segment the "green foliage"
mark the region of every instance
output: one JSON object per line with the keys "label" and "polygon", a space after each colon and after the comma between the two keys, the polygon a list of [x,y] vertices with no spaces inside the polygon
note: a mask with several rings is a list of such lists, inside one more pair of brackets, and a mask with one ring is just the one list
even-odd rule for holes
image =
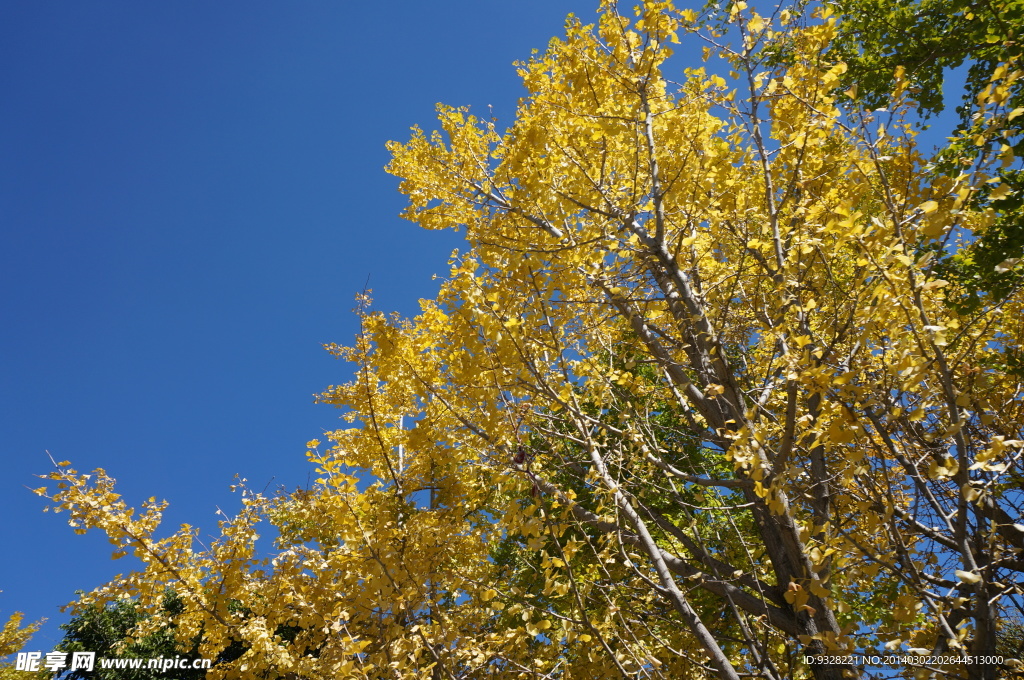
{"label": "green foliage", "polygon": [[[56,649],[67,653],[82,652],[95,652],[97,658],[140,658],[173,657],[182,655],[177,644],[173,624],[137,639],[133,638],[134,629],[146,618],[134,601],[124,599],[107,605],[83,609],[68,623],[61,626],[66,635]],[[165,673],[157,669],[102,669],[98,666],[92,671],[74,670],[65,672],[61,677],[65,680],[193,680],[205,677],[205,670],[183,669]],[[165,612],[172,617],[183,609],[180,599],[171,591],[165,595],[163,606]]]}
{"label": "green foliage", "polygon": [[[1021,54],[1021,45],[1017,41],[1024,16],[1024,4],[1018,0],[998,0],[994,3],[963,0],[837,0],[826,3],[840,18],[838,35],[831,49],[850,67],[843,80],[846,87],[857,86],[857,96],[867,108],[885,107],[896,84],[894,75],[898,67],[904,68],[916,98],[925,114],[943,111],[944,73],[968,64],[968,73],[964,84],[965,98],[973,99],[988,85],[990,77],[998,65]],[[963,111],[968,116],[973,107],[969,104]]]}
{"label": "green foliage", "polygon": [[936,269],[940,276],[954,280],[973,282],[973,285],[965,286],[958,297],[951,297],[950,302],[965,311],[975,310],[987,300],[996,301],[1006,298],[1012,290],[1021,284],[1021,272],[1013,267],[1024,254],[1024,177],[1019,170],[1003,174],[1003,183],[1014,188],[1012,193],[1004,198],[990,202],[997,216],[981,237],[964,247],[953,251],[951,255],[940,259]]}

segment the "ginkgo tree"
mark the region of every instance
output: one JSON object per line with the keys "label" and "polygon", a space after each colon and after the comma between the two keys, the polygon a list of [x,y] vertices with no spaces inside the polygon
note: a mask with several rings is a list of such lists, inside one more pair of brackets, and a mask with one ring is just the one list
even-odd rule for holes
{"label": "ginkgo tree", "polygon": [[[0,631],[0,657],[6,657],[19,651],[40,627],[42,622],[37,622],[22,626],[24,615],[20,612],[15,612],[8,617]],[[31,677],[16,669],[15,664],[3,663],[0,667],[0,680],[16,680],[20,677]]]}
{"label": "ginkgo tree", "polygon": [[[570,16],[565,35],[518,68],[528,92],[507,131],[463,108],[438,107],[440,130],[389,145],[411,220],[427,229],[462,229],[467,247],[453,254],[439,292],[412,320],[375,312],[364,297],[355,344],[329,348],[356,368],[351,382],[327,389],[321,400],[341,407],[349,425],[308,446],[319,479],[308,489],[270,498],[242,488],[242,512],[221,524],[221,538],[200,550],[192,527],[157,539],[162,504],[151,498],[137,514],[123,502],[103,470],[87,477],[61,464],[47,493],[79,532],[98,528],[143,566],[81,599],[80,608],[130,596],[145,613],[136,638],[172,624],[182,646],[214,658],[231,644],[245,653],[214,668],[211,677],[372,678],[863,678],[866,653],[895,658],[870,672],[896,677],[997,678],[1011,672],[1017,661],[997,656],[997,632],[1020,605],[1024,527],[1021,523],[1021,372],[1007,362],[1024,333],[1021,292],[1016,287],[969,310],[952,303],[965,283],[936,275],[936,255],[967,247],[993,224],[992,210],[973,198],[995,188],[983,163],[954,176],[929,174],[915,146],[904,77],[898,69],[886,111],[841,111],[834,92],[847,67],[829,55],[837,23],[824,10],[809,18],[783,8],[763,16],[739,2],[700,12],[649,1],[628,15],[604,1],[594,25]],[[673,58],[675,44],[703,46],[726,65],[720,72]],[[988,106],[997,107],[1014,70],[993,73]],[[255,550],[261,522],[277,541],[271,557]],[[160,606],[168,587],[182,602],[173,616]],[[783,66],[772,56],[783,42],[790,56]]]}

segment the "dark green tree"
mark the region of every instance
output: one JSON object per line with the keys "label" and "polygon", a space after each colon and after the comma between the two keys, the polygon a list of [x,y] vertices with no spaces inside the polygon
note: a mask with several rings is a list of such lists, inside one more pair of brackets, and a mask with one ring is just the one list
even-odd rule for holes
{"label": "dark green tree", "polygon": [[[140,658],[173,657],[179,654],[173,628],[166,628],[135,641],[127,641],[132,632],[143,619],[143,615],[132,600],[122,600],[105,607],[96,607],[82,611],[61,627],[65,632],[65,637],[56,649],[66,652],[95,652],[98,658]],[[64,672],[61,676],[64,680],[147,680],[159,678],[174,678],[178,680],[198,680],[204,676],[204,671],[188,669],[166,674],[157,669],[103,668],[97,667],[91,671],[76,670]],[[180,607],[180,603],[174,593],[168,593],[163,606],[170,614]]]}
{"label": "dark green tree", "polygon": [[[61,625],[66,634],[56,649],[67,653],[80,652],[96,652],[96,658],[119,659],[139,658],[148,659],[163,657],[187,656],[190,650],[195,657],[195,648],[183,652],[177,644],[174,626],[169,626],[138,639],[132,639],[133,632],[145,617],[133,600],[121,600],[107,606],[84,609],[74,616],[69,623]],[[177,669],[165,672],[158,669],[140,668],[100,668],[98,664],[92,671],[66,670],[59,677],[63,680],[169,680],[199,680],[205,677],[205,669]],[[165,596],[163,606],[165,612],[170,615],[180,613],[182,606],[180,599],[174,592],[168,592]]]}

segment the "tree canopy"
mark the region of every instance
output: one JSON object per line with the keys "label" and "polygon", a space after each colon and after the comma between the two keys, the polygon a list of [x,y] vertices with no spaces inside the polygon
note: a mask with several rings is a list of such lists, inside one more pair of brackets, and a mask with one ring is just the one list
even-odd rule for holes
{"label": "tree canopy", "polygon": [[[1005,144],[951,170],[930,164],[915,145],[915,71],[896,45],[875,80],[860,76],[865,100],[850,90],[849,34],[827,4],[811,13],[779,7],[766,16],[739,2],[701,12],[648,1],[629,14],[604,1],[594,24],[570,16],[565,35],[518,67],[528,93],[507,130],[463,107],[438,106],[439,130],[388,145],[410,219],[426,229],[459,229],[467,246],[453,254],[438,294],[411,320],[379,312],[362,296],[361,332],[352,345],[328,348],[355,366],[352,381],[325,390],[321,401],[341,407],[347,425],[308,445],[318,478],[309,488],[272,497],[240,487],[242,509],[205,548],[190,526],[159,539],[162,504],[151,498],[137,513],[121,499],[105,471],[82,475],[63,462],[43,490],[79,533],[96,528],[143,566],[81,599],[76,610],[130,596],[142,612],[135,638],[172,626],[179,645],[215,659],[233,644],[245,653],[216,665],[209,677],[396,678],[773,678],[910,677],[997,678],[1013,672],[1000,631],[1019,624],[1024,526],[1021,522],[1022,390],[1019,352],[1024,319],[1018,278],[979,297],[972,277],[947,275],[949,264],[1001,227],[1000,200],[1018,200],[1016,148]],[[976,104],[1010,131],[1022,111],[1010,108],[1020,73],[1014,53],[990,68]],[[677,44],[704,46],[707,64],[680,64],[672,51]],[[258,553],[255,538],[265,530],[275,538],[273,555]],[[181,599],[176,612],[162,606],[167,588]],[[886,665],[863,661],[870,654],[900,658]]]}
{"label": "tree canopy", "polygon": [[974,207],[992,208],[995,222],[968,245],[947,252],[937,248],[942,275],[965,283],[954,303],[971,308],[985,295],[1000,299],[1019,284],[1020,273],[1007,266],[1024,256],[1024,221],[1021,217],[1022,176],[1014,159],[1024,155],[1024,137],[1018,117],[1024,114],[1024,84],[1019,71],[1022,55],[1021,28],[1024,24],[1024,4],[1018,0],[1000,0],[982,3],[940,0],[840,0],[827,4],[841,16],[840,28],[831,50],[850,67],[843,78],[849,94],[867,108],[884,106],[899,68],[908,80],[913,98],[927,115],[943,110],[946,84],[963,91],[959,112],[960,122],[943,150],[934,160],[934,171],[953,177],[973,166],[988,168],[997,178],[990,191],[981,186],[971,198]]}

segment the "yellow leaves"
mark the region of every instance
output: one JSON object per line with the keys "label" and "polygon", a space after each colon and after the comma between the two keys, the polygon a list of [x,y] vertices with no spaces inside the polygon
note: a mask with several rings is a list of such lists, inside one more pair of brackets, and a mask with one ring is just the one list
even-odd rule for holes
{"label": "yellow leaves", "polygon": [[1007,183],[1002,183],[990,192],[989,197],[992,200],[1002,200],[1008,197],[1011,192],[1010,187]]}
{"label": "yellow leaves", "polygon": [[959,469],[959,464],[954,457],[946,457],[941,460],[932,459],[929,463],[927,474],[929,479],[935,480],[952,477],[956,475]]}
{"label": "yellow leaves", "polygon": [[[475,117],[467,115],[468,109],[439,106],[438,114],[447,138],[447,143],[440,133],[435,132],[428,138],[419,128],[414,128],[412,140],[404,145],[392,142],[387,145],[394,157],[387,170],[404,178],[400,189],[411,198],[409,209],[403,214],[428,228],[446,228],[459,225],[472,226],[478,220],[480,207],[493,192],[487,165],[492,155],[491,147],[498,139],[491,125],[480,123]],[[450,185],[455,180],[462,185],[456,194],[448,193],[448,204],[443,211],[431,204],[430,195],[443,185]]]}
{"label": "yellow leaves", "polygon": [[24,618],[24,614],[20,612],[13,612],[0,630],[0,657],[5,657],[18,652],[41,626],[44,621],[39,621],[22,627],[21,623]]}
{"label": "yellow leaves", "polygon": [[942,288],[948,286],[949,282],[945,280],[941,279],[933,279],[922,284],[921,288],[925,291],[929,291]]}
{"label": "yellow leaves", "polygon": [[894,88],[891,96],[893,100],[897,100],[901,99],[907,88],[909,83],[906,77],[906,68],[902,65],[898,65],[895,69],[893,74]]}
{"label": "yellow leaves", "polygon": [[923,608],[923,603],[918,600],[914,595],[904,593],[897,598],[893,604],[893,609],[892,616],[894,621],[901,622],[907,622],[912,621],[917,618],[919,611]]}
{"label": "yellow leaves", "polygon": [[812,595],[821,598],[830,596],[831,592],[827,586],[825,586],[821,580],[814,578],[816,579],[811,579],[809,584],[808,589]]}
{"label": "yellow leaves", "polygon": [[969,470],[982,470],[992,472],[1003,472],[1008,468],[1008,464],[993,462],[1005,454],[1009,450],[1024,448],[1024,440],[1007,439],[1002,435],[992,436],[989,446],[975,456],[975,462],[970,466]]}
{"label": "yellow leaves", "polygon": [[842,445],[852,441],[856,438],[857,429],[839,421],[834,421],[830,424],[828,432],[830,441],[834,444]]}
{"label": "yellow leaves", "polygon": [[982,578],[981,576],[973,572],[959,570],[955,570],[955,574],[960,581],[969,585],[973,585],[981,582]]}
{"label": "yellow leaves", "polygon": [[[813,343],[813,339],[807,335],[798,335],[793,337],[793,341],[797,348],[798,349],[802,349]],[[808,310],[813,309],[815,305],[808,306],[810,307],[805,306],[804,309]]]}
{"label": "yellow leaves", "polygon": [[972,503],[983,497],[983,491],[969,482],[967,482],[961,486],[961,495],[967,503]]}
{"label": "yellow leaves", "polygon": [[570,584],[566,581],[558,581],[550,584],[550,593],[560,597],[566,595],[570,589]]}
{"label": "yellow leaves", "polygon": [[536,636],[551,628],[551,622],[547,619],[542,619],[538,621],[527,623],[526,630],[531,636]]}
{"label": "yellow leaves", "polygon": [[810,593],[799,584],[790,581],[784,594],[785,601],[791,604],[795,610],[804,610],[813,611],[813,609],[807,604],[810,598]]}
{"label": "yellow leaves", "polygon": [[936,325],[927,325],[923,327],[924,331],[928,334],[929,338],[934,345],[939,347],[946,346],[947,344],[945,333],[948,330],[946,326],[934,324]]}
{"label": "yellow leaves", "polygon": [[774,515],[778,515],[780,516],[784,514],[786,510],[785,504],[776,496],[768,499],[768,507],[770,512]]}

